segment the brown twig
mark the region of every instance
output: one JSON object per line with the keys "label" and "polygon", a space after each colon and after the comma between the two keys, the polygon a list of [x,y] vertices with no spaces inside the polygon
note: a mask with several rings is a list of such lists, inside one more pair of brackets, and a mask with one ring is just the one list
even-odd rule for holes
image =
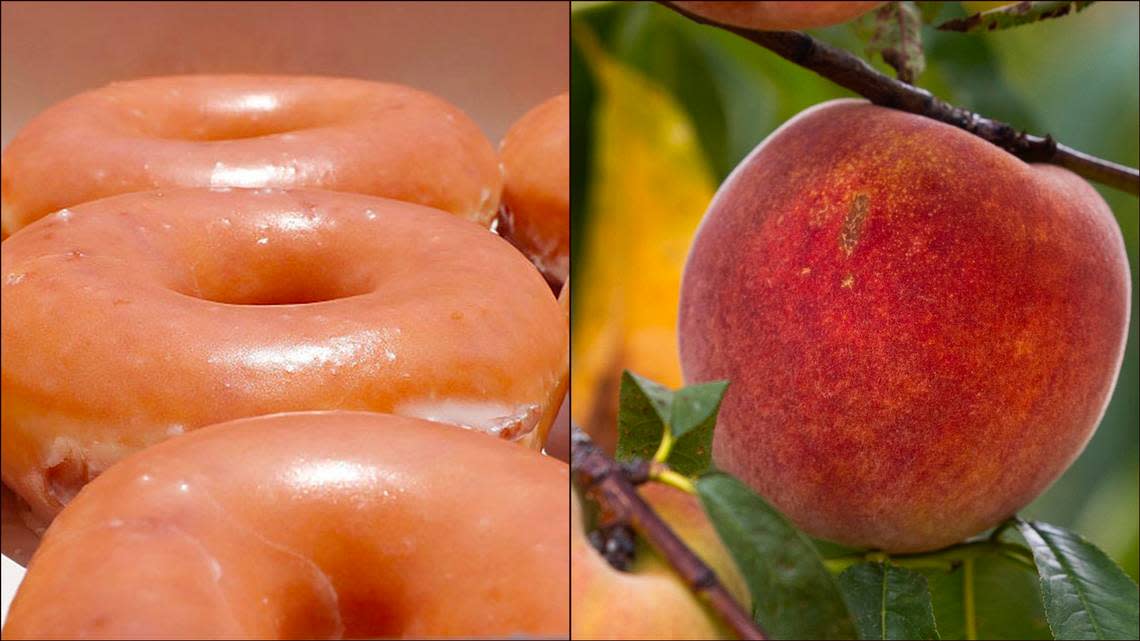
{"label": "brown twig", "polygon": [[684,543],[639,495],[627,476],[626,469],[607,455],[577,426],[573,426],[571,465],[580,485],[601,507],[610,522],[621,520],[628,523],[662,555],[691,590],[699,597],[705,599],[710,606],[741,639],[766,639],[763,632],[717,578],[714,572],[695,554]]}
{"label": "brown twig", "polygon": [[1140,195],[1140,174],[1138,170],[1089,155],[1056,142],[1051,136],[1042,137],[1018,131],[1009,124],[991,119],[945,102],[924,89],[910,85],[880,73],[859,57],[799,32],[763,31],[728,25],[693,13],[667,0],[657,0],[664,6],[696,22],[726,30],[768,49],[776,54],[868,99],[874,104],[928,117],[964,130],[995,144],[1027,162],[1049,163],[1063,167],[1085,178],[1134,195]]}

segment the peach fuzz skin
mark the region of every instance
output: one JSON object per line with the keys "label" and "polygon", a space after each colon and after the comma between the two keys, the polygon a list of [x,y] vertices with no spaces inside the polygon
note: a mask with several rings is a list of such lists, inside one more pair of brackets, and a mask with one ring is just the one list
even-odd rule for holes
{"label": "peach fuzz skin", "polygon": [[559,285],[567,280],[569,268],[569,94],[565,93],[547,100],[527,113],[514,124],[502,141],[500,150],[504,174],[500,232],[530,258],[551,282]]}
{"label": "peach fuzz skin", "polygon": [[763,30],[798,30],[829,26],[846,22],[864,14],[884,3],[876,1],[812,1],[680,1],[675,3],[684,9],[710,19],[740,27]]}
{"label": "peach fuzz skin", "polygon": [[494,147],[462,111],[435,96],[403,86],[348,79],[302,76],[240,75],[192,75],[151,78],[115,83],[74,96],[51,107],[25,125],[4,151],[0,183],[1,227],[5,236],[56,210],[123,193],[184,187],[317,188],[382,196],[439,208],[488,227],[496,215],[502,182]]}
{"label": "peach fuzz skin", "polygon": [[1107,406],[1122,360],[1129,315],[1130,281],[1123,239],[1111,212],[1096,191],[1079,177],[1056,166],[1027,164],[988,142],[932,119],[845,99],[812,107],[783,125],[743,161],[719,190],[695,237],[683,278],[679,333],[685,381],[730,380],[714,439],[714,461],[747,483],[812,535],[859,547],[911,553],[945,547],[997,524],[1033,500],[1073,462],[1091,437]]}
{"label": "peach fuzz skin", "polygon": [[[712,639],[735,638],[713,613],[702,604],[676,575],[674,570],[645,543],[639,540],[634,563],[627,573],[615,569],[594,549],[586,537],[581,505],[576,495],[572,497],[571,536],[571,639]],[[691,550],[697,553],[744,608],[748,609],[751,603],[747,586],[704,512],[697,497],[658,483],[640,485],[638,492]]]}
{"label": "peach fuzz skin", "polygon": [[2,469],[4,482],[47,522],[85,482],[125,455],[186,431],[227,420],[283,411],[347,409],[386,412],[463,425],[539,448],[565,391],[568,332],[566,317],[544,280],[523,256],[494,233],[441,211],[376,197],[311,190],[196,190],[132,193],[86,204],[40,220],[3,242],[0,263],[2,304]]}
{"label": "peach fuzz skin", "polygon": [[165,442],[125,459],[87,486],[49,528],[12,603],[3,638],[274,639],[565,636],[568,624],[568,467],[557,460],[477,434],[421,420],[358,412],[278,414],[211,426]]}

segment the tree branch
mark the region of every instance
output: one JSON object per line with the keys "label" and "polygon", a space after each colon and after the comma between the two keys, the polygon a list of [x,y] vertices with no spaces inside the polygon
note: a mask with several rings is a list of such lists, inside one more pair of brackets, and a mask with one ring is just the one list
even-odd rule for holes
{"label": "tree branch", "polygon": [[703,598],[712,608],[741,639],[761,640],[767,637],[717,578],[712,570],[694,553],[683,542],[640,496],[626,475],[625,468],[612,459],[593,443],[588,435],[575,425],[572,429],[572,445],[571,466],[581,487],[599,504],[608,516],[627,522],[661,554],[686,584],[699,598]]}
{"label": "tree branch", "polygon": [[1027,162],[1049,163],[1063,167],[1085,178],[1134,195],[1140,195],[1140,173],[1135,169],[1092,156],[1058,143],[1049,136],[1042,137],[1015,130],[1011,125],[988,118],[945,102],[924,89],[910,85],[880,73],[859,57],[799,32],[762,31],[728,25],[697,15],[666,0],[657,0],[664,6],[696,22],[726,30],[768,49],[776,54],[868,99],[874,104],[928,117],[964,130],[998,146]]}

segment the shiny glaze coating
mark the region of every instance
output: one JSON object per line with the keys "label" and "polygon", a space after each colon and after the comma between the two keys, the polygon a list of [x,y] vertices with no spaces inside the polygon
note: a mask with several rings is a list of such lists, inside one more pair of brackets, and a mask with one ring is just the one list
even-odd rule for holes
{"label": "shiny glaze coating", "polygon": [[[568,387],[569,381],[567,376],[566,384],[567,390],[552,422],[544,448],[544,452],[560,460],[569,461],[570,455],[570,413]],[[570,289],[568,279],[559,293],[558,302],[564,313],[568,323],[570,316]],[[569,347],[566,355],[569,357]]]}
{"label": "shiny glaze coating", "polygon": [[546,283],[522,255],[492,232],[435,209],[369,196],[317,191],[201,189],[129,194],[82,205],[48,217],[16,233],[2,244],[2,479],[47,520],[85,483],[122,456],[179,433],[217,422],[281,411],[353,409],[387,412],[465,425],[540,448],[565,389],[568,332],[566,318]]}
{"label": "shiny glaze coating", "polygon": [[554,459],[470,432],[415,419],[356,412],[278,414],[215,425],[167,441],[121,461],[85,488],[49,528],[14,599],[3,638],[229,638],[430,638],[449,636],[566,635],[568,620],[568,467]]}
{"label": "shiny glaze coating", "polygon": [[729,379],[714,438],[713,457],[718,466],[749,484],[809,534],[857,547],[913,552],[942,548],[996,525],[1025,506],[1065,471],[1091,438],[1109,402],[1123,357],[1130,309],[1129,268],[1121,231],[1106,203],[1088,183],[1064,168],[1026,163],[975,135],[927,118],[851,99],[815,105],[786,123],[752,152],[721,186],[698,230],[684,272],[680,310],[680,353],[686,382]]}
{"label": "shiny glaze coating", "polygon": [[39,544],[39,536],[45,527],[32,519],[26,503],[5,485],[0,485],[0,552],[24,567]]}
{"label": "shiny glaze coating", "polygon": [[494,149],[475,124],[457,108],[434,96],[404,86],[347,79],[300,76],[165,76],[117,83],[80,94],[51,107],[26,125],[3,152],[0,226],[7,235],[56,210],[113,195],[164,188],[191,187],[309,187],[382,196],[432,206],[488,226],[496,214],[502,181]]}
{"label": "shiny glaze coating", "polygon": [[546,101],[531,110],[514,124],[503,139],[500,150],[505,178],[500,232],[528,256],[550,281],[559,285],[567,279],[569,267],[569,95],[564,93]]}

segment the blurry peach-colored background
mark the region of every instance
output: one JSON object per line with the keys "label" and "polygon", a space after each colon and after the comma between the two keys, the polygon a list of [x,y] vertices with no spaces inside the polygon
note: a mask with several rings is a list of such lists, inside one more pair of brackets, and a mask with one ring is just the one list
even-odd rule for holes
{"label": "blurry peach-colored background", "polygon": [[569,10],[564,2],[6,2],[2,7],[2,140],[6,145],[23,123],[47,106],[73,94],[117,80],[161,74],[243,72],[338,75],[402,83],[435,93],[464,109],[496,144],[513,120],[546,97],[568,90]]}

